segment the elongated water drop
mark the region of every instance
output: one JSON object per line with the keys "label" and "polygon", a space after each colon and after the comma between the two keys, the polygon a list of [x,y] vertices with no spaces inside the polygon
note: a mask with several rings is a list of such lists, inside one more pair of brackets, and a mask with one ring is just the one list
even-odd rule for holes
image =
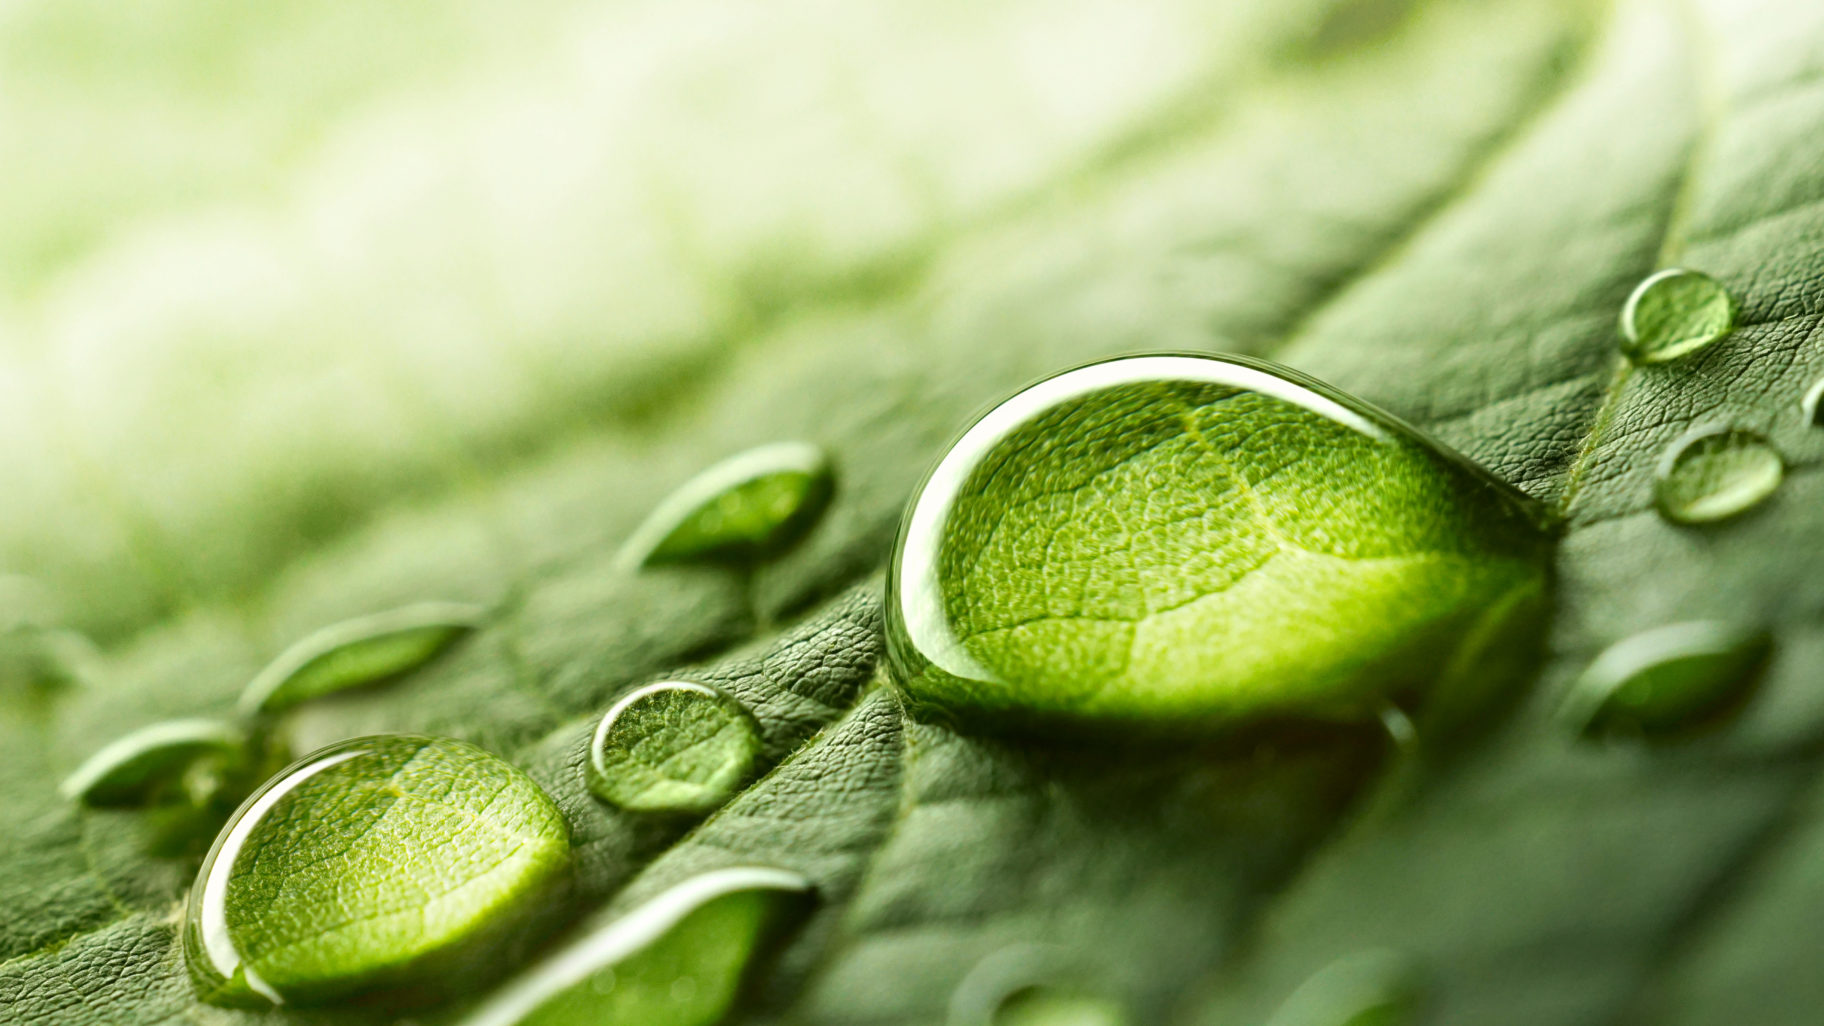
{"label": "elongated water drop", "polygon": [[224,772],[229,765],[246,762],[248,745],[247,733],[235,725],[208,719],[182,719],[152,724],[120,738],[94,753],[62,783],[60,790],[68,799],[96,807],[125,807],[146,805],[185,790],[185,777],[194,777],[199,766],[209,765],[210,772]]}
{"label": "elongated water drop", "polygon": [[1130,1020],[1123,1006],[1106,999],[1048,987],[1031,987],[1009,995],[993,1015],[992,1026],[1125,1026]]}
{"label": "elongated water drop", "polygon": [[616,702],[603,717],[594,733],[586,772],[588,786],[598,797],[630,811],[703,814],[724,804],[751,776],[762,747],[758,722],[739,701],[721,690],[689,681],[668,681],[641,687]]}
{"label": "elongated water drop", "polygon": [[239,700],[242,714],[276,713],[309,700],[394,678],[425,663],[482,622],[486,612],[478,606],[444,602],[426,602],[338,623],[316,631],[285,650],[250,682]]}
{"label": "elongated water drop", "polygon": [[408,735],[382,735],[343,742],[307,757],[280,773],[241,807],[215,842],[192,889],[184,933],[186,963],[202,1000],[224,1005],[317,1004],[369,992],[437,993],[485,980],[498,966],[501,951],[544,912],[568,875],[568,830],[557,808],[530,778],[502,760],[465,742]]}
{"label": "elongated water drop", "polygon": [[1821,402],[1824,398],[1824,379],[1821,379],[1810,387],[1803,397],[1801,405],[1806,423],[1814,427],[1819,426],[1824,426],[1824,409]]}
{"label": "elongated water drop", "polygon": [[1764,630],[1711,621],[1697,621],[1666,625],[1625,638],[1600,653],[1570,687],[1559,715],[1569,729],[1585,734],[1622,734],[1657,736],[1679,733],[1711,723],[1745,704],[1766,665],[1772,650],[1772,636]]}
{"label": "elongated water drop", "polygon": [[1549,540],[1529,500],[1382,411],[1279,366],[1235,357],[1160,355],[1110,360],[1044,380],[1001,404],[969,429],[926,478],[904,522],[889,578],[889,655],[895,678],[913,700],[985,724],[1122,722],[1177,727],[1280,714],[1369,721],[1387,699],[1425,693],[1460,646],[1492,634],[1481,621],[1491,610],[1522,608],[1511,599],[1542,590]]}
{"label": "elongated water drop", "polygon": [[1275,1013],[1266,1026],[1400,1026],[1417,1021],[1424,997],[1421,976],[1410,958],[1394,951],[1372,950],[1338,959],[1306,980]]}
{"label": "elongated water drop", "polygon": [[741,867],[711,871],[684,881],[625,914],[585,933],[515,980],[463,1020],[463,1026],[708,1026],[723,1020],[732,1007],[756,954],[806,906],[811,885],[798,874],[771,868]]}
{"label": "elongated water drop", "polygon": [[1699,272],[1675,268],[1662,270],[1641,281],[1625,303],[1620,320],[1624,353],[1636,363],[1662,363],[1692,353],[1725,337],[1734,327],[1735,302],[1719,282]]}
{"label": "elongated water drop", "polygon": [[1674,442],[1659,464],[1656,477],[1656,503],[1663,516],[1676,522],[1694,524],[1718,521],[1746,512],[1774,493],[1784,478],[1784,463],[1776,449],[1759,433],[1740,428],[1703,427]]}
{"label": "elongated water drop", "polygon": [[684,561],[711,561],[749,563],[775,555],[798,541],[822,515],[833,493],[833,474],[827,457],[821,448],[802,442],[781,442],[745,451],[710,467],[669,495],[635,532],[618,557],[623,566],[632,567]]}

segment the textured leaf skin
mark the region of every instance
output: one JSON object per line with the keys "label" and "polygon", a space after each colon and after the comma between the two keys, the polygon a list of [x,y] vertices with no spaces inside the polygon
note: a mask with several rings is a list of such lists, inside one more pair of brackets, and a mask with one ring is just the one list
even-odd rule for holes
{"label": "textured leaf skin", "polygon": [[[819,907],[756,990],[753,1021],[890,1024],[942,1022],[950,988],[986,956],[1016,943],[1083,940],[1061,956],[1084,987],[1119,998],[1141,1023],[1262,1023],[1321,968],[1369,948],[1403,951],[1421,968],[1434,1021],[1460,1025],[1813,1023],[1819,1002],[1824,811],[1816,785],[1824,720],[1819,435],[1800,402],[1823,373],[1818,242],[1824,227],[1824,12],[1795,0],[1581,3],[1130,4],[1125,35],[1086,15],[965,5],[939,19],[793,6],[765,25],[732,22],[701,5],[594,13],[568,40],[678,38],[675,62],[707,73],[674,88],[578,43],[579,63],[628,75],[512,82],[533,112],[584,99],[656,112],[615,137],[666,139],[638,184],[598,129],[554,134],[536,117],[484,124],[429,108],[418,132],[354,130],[251,217],[206,215],[65,269],[55,301],[11,285],[50,354],[90,328],[120,338],[120,361],[33,360],[3,410],[13,502],[0,521],[8,568],[40,579],[52,614],[95,635],[104,655],[85,679],[59,690],[1,687],[0,1009],[29,1023],[390,1021],[375,1011],[224,1013],[194,1003],[171,916],[192,874],[139,853],[119,812],[76,810],[55,789],[86,753],[134,728],[176,716],[223,715],[268,656],[320,625],[426,598],[490,604],[499,620],[396,686],[298,707],[285,725],[296,748],[387,728],[460,736],[527,768],[555,798],[576,839],[578,906],[623,909],[702,868],[764,861],[810,877]],[[1414,421],[1563,515],[1552,636],[1533,690],[1474,748],[1439,761],[1348,730],[1151,750],[993,740],[909,719],[876,672],[882,569],[906,499],[948,441],[982,406],[1056,369],[1121,352],[1167,348],[1266,354]],[[589,729],[618,694],[666,676],[715,682],[754,708],[766,741],[765,776],[689,833],[606,810],[582,785]],[[1611,642],[1665,624],[1707,618],[1768,627],[1777,645],[1758,695],[1723,731],[1652,748],[1575,742],[1555,718],[1570,681]],[[818,528],[752,580],[686,566],[617,574],[612,555],[673,483],[733,451],[787,437],[827,447],[844,483]],[[1786,458],[1787,480],[1754,511],[1704,527],[1669,525],[1653,508],[1653,472],[1668,444],[1713,421],[1763,433]],[[1705,271],[1739,299],[1734,333],[1684,360],[1629,368],[1618,351],[1617,312],[1640,279],[1668,265]],[[806,69],[828,69],[842,97],[923,97],[941,104],[816,148],[735,101]],[[514,154],[578,187],[563,217],[493,219],[455,154]],[[1055,53],[1076,29],[1126,89],[1065,89],[1081,72],[1005,76],[1011,37]],[[391,183],[390,221],[325,199],[368,180]],[[509,340],[464,362],[420,317]],[[162,268],[195,271],[199,300],[120,287]],[[274,338],[310,345],[343,374],[315,379]],[[75,319],[112,294],[141,298],[113,323]],[[776,168],[737,158],[765,140],[792,154]],[[592,248],[577,260],[549,243],[575,236]],[[382,171],[424,168],[411,189]],[[246,94],[208,88],[194,105]]]}

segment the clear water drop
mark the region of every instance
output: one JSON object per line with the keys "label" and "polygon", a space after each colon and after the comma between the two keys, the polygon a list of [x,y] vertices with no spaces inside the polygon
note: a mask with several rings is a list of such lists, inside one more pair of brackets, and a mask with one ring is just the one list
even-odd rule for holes
{"label": "clear water drop", "polygon": [[454,990],[488,979],[503,950],[549,910],[569,871],[568,829],[555,805],[526,774],[483,750],[460,741],[407,735],[383,735],[350,740],[316,752],[282,771],[245,802],[219,835],[192,888],[184,929],[185,961],[200,998],[213,1004],[248,1007],[321,1004],[363,994]]}
{"label": "clear water drop", "polygon": [[766,867],[738,867],[710,871],[683,881],[634,908],[592,926],[494,994],[461,1022],[465,1026],[711,1026],[727,1016],[758,956],[809,909],[810,882],[796,873]]}
{"label": "clear water drop", "polygon": [[420,666],[481,624],[487,612],[480,607],[462,603],[426,602],[337,623],[314,632],[283,651],[249,683],[240,697],[239,708],[243,715],[274,714],[310,700],[392,679]]}
{"label": "clear water drop", "polygon": [[1620,319],[1624,353],[1635,363],[1659,363],[1685,356],[1724,338],[1733,329],[1736,310],[1734,299],[1720,283],[1700,272],[1674,268],[1662,270],[1643,280],[1626,300]]}
{"label": "clear water drop", "polygon": [[751,777],[761,751],[761,734],[755,718],[736,698],[718,689],[690,681],[667,681],[640,687],[615,703],[603,716],[592,738],[586,772],[588,787],[597,797],[630,811],[702,814],[721,806]]}
{"label": "clear water drop", "polygon": [[1784,478],[1784,460],[1764,436],[1744,428],[1708,427],[1691,432],[1673,443],[1658,465],[1655,488],[1657,508],[1667,519],[1686,524],[1710,523],[1732,517],[1749,510],[1773,494]]}
{"label": "clear water drop", "polygon": [[1743,706],[1758,682],[1772,652],[1773,639],[1766,630],[1713,621],[1673,623],[1636,634],[1615,643],[1599,654],[1569,688],[1559,714],[1568,729],[1582,735],[1626,735],[1654,737],[1683,733],[1715,723]]}
{"label": "clear water drop", "polygon": [[1402,1026],[1418,1021],[1425,995],[1422,976],[1411,958],[1399,952],[1377,949],[1340,958],[1312,975],[1292,993],[1269,1020],[1267,1026]]}
{"label": "clear water drop", "polygon": [[1384,701],[1426,692],[1487,611],[1542,589],[1550,540],[1531,501],[1390,415],[1281,366],[1235,357],[1160,355],[1116,359],[1059,374],[1012,396],[970,427],[926,478],[904,521],[889,575],[889,657],[895,679],[914,703],[988,726],[1108,723],[1178,727],[1282,714],[1371,721]]}
{"label": "clear water drop", "polygon": [[622,566],[632,568],[667,563],[702,561],[748,564],[771,557],[794,545],[821,517],[833,494],[834,476],[827,454],[819,447],[803,442],[778,442],[742,452],[708,468],[670,494],[636,530],[617,557]]}
{"label": "clear water drop", "polygon": [[94,753],[61,783],[60,792],[70,800],[96,807],[133,807],[154,804],[165,798],[190,798],[205,785],[207,777],[221,777],[230,767],[248,761],[249,740],[245,731],[235,725],[211,719],[182,719],[153,724],[125,735]]}

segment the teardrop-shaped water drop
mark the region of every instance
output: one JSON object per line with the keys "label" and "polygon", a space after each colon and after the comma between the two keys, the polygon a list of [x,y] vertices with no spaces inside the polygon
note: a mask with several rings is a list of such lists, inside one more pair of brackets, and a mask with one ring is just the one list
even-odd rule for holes
{"label": "teardrop-shaped water drop", "polygon": [[1581,734],[1659,736],[1684,732],[1715,722],[1744,705],[1765,669],[1774,643],[1768,631],[1709,620],[1672,624],[1648,630],[1616,642],[1597,656],[1571,686],[1561,707],[1560,719],[1572,730]]}
{"label": "teardrop-shaped water drop", "polygon": [[667,681],[640,687],[615,703],[602,718],[593,736],[586,771],[588,787],[600,798],[629,811],[703,814],[723,805],[751,776],[761,751],[760,726],[736,698],[708,685],[686,681]]}
{"label": "teardrop-shaped water drop", "polygon": [[390,680],[425,663],[481,623],[486,611],[477,606],[446,602],[425,602],[341,622],[316,631],[286,649],[251,681],[241,695],[239,706],[244,715],[277,713],[304,702],[354,688]]}
{"label": "teardrop-shaped water drop", "polygon": [[246,761],[249,740],[244,730],[234,725],[211,719],[185,719],[157,723],[132,732],[99,749],[63,781],[60,790],[68,799],[96,807],[127,807],[151,804],[162,796],[183,793],[187,777],[196,777],[199,766],[213,762],[212,773]]}
{"label": "teardrop-shaped water drop", "polygon": [[467,1026],[711,1026],[727,1017],[754,962],[777,934],[790,927],[807,906],[811,885],[800,875],[773,868],[741,867],[710,871],[677,884],[635,908],[589,929],[502,989],[461,1022]]}
{"label": "teardrop-shaped water drop", "polygon": [[1725,337],[1733,329],[1736,309],[1734,299],[1719,282],[1700,272],[1674,268],[1660,271],[1643,280],[1625,302],[1620,320],[1624,354],[1637,363],[1659,363],[1693,353]]}
{"label": "teardrop-shaped water drop", "polygon": [[1749,510],[1773,494],[1784,478],[1784,463],[1779,453],[1764,436],[1746,429],[1708,426],[1683,436],[1668,449],[1657,470],[1655,492],[1657,507],[1671,521],[1693,524],[1723,520]]}
{"label": "teardrop-shaped water drop", "polygon": [[895,678],[913,700],[986,725],[1109,722],[1178,727],[1281,714],[1371,721],[1386,699],[1424,693],[1470,636],[1487,637],[1487,611],[1518,608],[1511,597],[1542,591],[1550,540],[1532,502],[1390,415],[1287,369],[1238,357],[1162,355],[1114,359],[1046,379],[1004,402],[968,429],[926,479],[905,519],[889,579],[889,655]]}
{"label": "teardrop-shaped water drop", "polygon": [[778,442],[742,452],[708,468],[670,494],[636,530],[617,558],[625,568],[689,561],[748,563],[773,556],[794,544],[816,523],[832,497],[834,477],[828,457],[821,448],[802,442]]}
{"label": "teardrop-shaped water drop", "polygon": [[1404,1026],[1417,1021],[1424,997],[1421,975],[1410,957],[1390,950],[1370,950],[1341,958],[1317,972],[1300,985],[1268,1021],[1268,1026]]}
{"label": "teardrop-shaped water drop", "polygon": [[201,999],[223,1005],[317,1004],[368,992],[442,992],[487,979],[503,951],[544,913],[568,876],[568,827],[554,804],[528,776],[502,760],[465,742],[408,735],[383,735],[350,740],[319,751],[284,770],[243,804],[218,837],[192,888],[184,934],[186,962]]}

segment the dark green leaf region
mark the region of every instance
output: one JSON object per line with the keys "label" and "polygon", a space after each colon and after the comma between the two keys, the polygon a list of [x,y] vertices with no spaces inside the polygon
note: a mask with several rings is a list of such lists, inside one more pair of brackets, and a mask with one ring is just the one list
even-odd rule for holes
{"label": "dark green leaf region", "polygon": [[276,713],[313,699],[390,679],[422,665],[480,624],[486,612],[477,606],[447,602],[425,602],[334,624],[312,633],[284,651],[249,683],[239,702],[243,714]]}
{"label": "dark green leaf region", "polygon": [[780,442],[748,450],[709,467],[673,492],[649,515],[622,550],[621,563],[629,567],[693,561],[746,563],[776,555],[798,541],[818,521],[833,493],[834,475],[824,450],[803,442]]}
{"label": "dark green leaf region", "polygon": [[722,1021],[733,1006],[745,976],[773,933],[790,925],[794,911],[803,911],[810,885],[803,877],[788,871],[759,867],[737,867],[709,871],[681,882],[639,906],[589,931],[502,989],[462,1022],[464,1026],[709,1026]]}
{"label": "dark green leaf region", "polygon": [[200,998],[222,1005],[317,1004],[373,991],[423,997],[485,981],[504,949],[549,906],[570,871],[568,828],[554,803],[526,774],[467,742],[408,735],[383,735],[350,740],[317,752],[283,771],[244,804],[218,838],[192,887],[184,935],[185,957]]}
{"label": "dark green leaf region", "polygon": [[1423,692],[1465,644],[1488,635],[1486,618],[1542,590],[1549,540],[1529,502],[1517,492],[1375,408],[1286,369],[1245,358],[1159,355],[1115,359],[1051,377],[1013,396],[974,424],[933,469],[911,506],[892,565],[889,600],[891,658],[897,678],[914,702],[992,724],[1120,722],[1151,725],[1208,725],[1264,715],[1362,719],[1388,697]]}
{"label": "dark green leaf region", "polygon": [[586,773],[590,790],[602,799],[629,811],[698,814],[709,812],[727,801],[752,776],[762,746],[759,726],[751,713],[736,699],[719,689],[688,681],[670,681],[644,686],[622,698],[604,714],[593,736]]}

